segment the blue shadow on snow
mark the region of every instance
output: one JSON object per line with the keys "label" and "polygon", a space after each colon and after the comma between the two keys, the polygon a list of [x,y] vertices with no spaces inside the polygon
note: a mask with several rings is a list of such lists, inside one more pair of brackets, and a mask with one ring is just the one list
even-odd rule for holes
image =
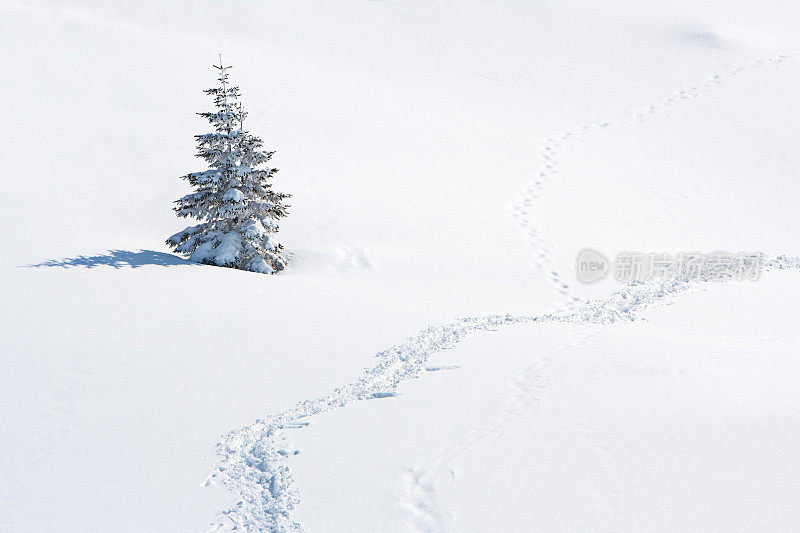
{"label": "blue shadow on snow", "polygon": [[148,265],[167,266],[192,265],[197,264],[171,254],[149,250],[130,251],[126,250],[110,250],[106,253],[94,256],[86,256],[80,255],[73,258],[52,259],[36,264],[23,265],[29,268],[53,267],[70,268],[76,267],[93,268],[99,266],[109,266],[117,269],[122,268],[135,268]]}

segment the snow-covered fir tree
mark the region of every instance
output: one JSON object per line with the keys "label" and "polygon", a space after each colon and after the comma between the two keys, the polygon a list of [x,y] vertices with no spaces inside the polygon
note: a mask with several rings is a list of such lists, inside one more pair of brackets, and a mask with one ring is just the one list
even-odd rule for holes
{"label": "snow-covered fir tree", "polygon": [[177,200],[175,210],[180,217],[192,217],[202,222],[171,236],[166,242],[178,252],[189,255],[191,261],[264,273],[272,273],[284,269],[286,261],[282,254],[282,246],[272,239],[278,228],[276,221],[286,215],[287,207],[283,201],[291,195],[274,192],[271,188],[271,179],[277,170],[266,166],[273,153],[262,149],[263,141],[242,128],[247,114],[239,101],[240,94],[239,87],[229,85],[228,76],[229,66],[223,66],[221,60],[218,69],[220,86],[204,91],[214,97],[215,111],[197,114],[207,119],[214,128],[214,132],[197,135],[197,155],[208,163],[210,169],[181,176],[194,187],[195,191]]}

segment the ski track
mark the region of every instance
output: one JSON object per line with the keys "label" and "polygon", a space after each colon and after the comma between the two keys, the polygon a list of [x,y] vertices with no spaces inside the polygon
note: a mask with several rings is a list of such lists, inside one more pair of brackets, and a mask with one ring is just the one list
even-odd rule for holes
{"label": "ski track", "polygon": [[[307,427],[304,418],[342,407],[354,401],[392,396],[403,381],[421,376],[432,356],[456,344],[471,333],[493,330],[501,326],[545,322],[573,323],[588,326],[577,332],[565,346],[541,357],[537,362],[509,379],[506,397],[497,419],[473,432],[467,439],[443,450],[427,465],[409,470],[403,480],[407,525],[418,531],[445,531],[448,517],[437,505],[434,482],[451,464],[454,459],[486,438],[500,438],[517,417],[529,409],[540,371],[560,353],[592,343],[599,335],[599,325],[637,320],[644,309],[684,291],[699,287],[708,282],[674,278],[635,282],[624,286],[607,298],[581,302],[552,265],[552,248],[532,225],[529,214],[536,200],[558,174],[558,149],[565,143],[611,127],[617,127],[644,120],[685,99],[700,97],[730,77],[747,70],[787,60],[787,56],[779,55],[766,61],[761,60],[734,67],[724,73],[712,75],[702,83],[673,93],[664,100],[617,121],[585,125],[549,138],[540,150],[543,165],[534,181],[527,186],[525,195],[511,211],[518,220],[534,253],[533,266],[545,273],[558,297],[558,304],[554,311],[535,316],[494,315],[459,319],[418,332],[403,343],[376,354],[377,364],[363,372],[361,377],[325,396],[300,402],[290,409],[229,433],[218,443],[219,464],[206,480],[206,485],[219,481],[238,496],[237,505],[220,513],[209,531],[224,529],[279,532],[302,531],[302,526],[293,517],[294,509],[300,498],[288,465],[292,452],[287,451],[286,430]],[[764,269],[800,269],[800,257],[775,256],[765,260]]]}

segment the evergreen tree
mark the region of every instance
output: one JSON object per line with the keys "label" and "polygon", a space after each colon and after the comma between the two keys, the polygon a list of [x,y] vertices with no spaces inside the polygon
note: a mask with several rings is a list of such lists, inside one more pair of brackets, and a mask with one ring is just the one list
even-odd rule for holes
{"label": "evergreen tree", "polygon": [[216,112],[197,113],[208,120],[213,127],[214,132],[197,135],[197,155],[208,163],[210,169],[181,176],[196,190],[176,201],[175,210],[180,217],[192,217],[203,222],[173,235],[165,242],[180,253],[190,255],[190,260],[202,263],[264,273],[273,273],[284,269],[286,262],[282,254],[283,247],[271,238],[279,230],[276,221],[286,215],[288,206],[283,201],[291,195],[274,192],[271,188],[271,179],[277,170],[265,166],[274,153],[262,150],[262,140],[242,129],[247,114],[239,100],[239,87],[230,85],[228,79],[229,66],[224,66],[220,60],[220,66],[214,66],[219,72],[220,87],[204,90],[215,99]]}

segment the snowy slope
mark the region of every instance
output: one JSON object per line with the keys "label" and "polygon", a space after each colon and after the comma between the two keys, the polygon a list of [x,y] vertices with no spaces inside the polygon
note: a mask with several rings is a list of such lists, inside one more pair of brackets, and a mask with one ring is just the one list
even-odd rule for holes
{"label": "snowy slope", "polygon": [[[798,156],[799,9],[791,2],[554,3],[504,2],[241,2],[222,9],[214,2],[132,4],[0,1],[0,47],[6,60],[0,211],[1,336],[0,529],[12,531],[194,531],[242,524],[253,530],[299,526],[315,531],[739,528],[792,529],[797,523],[798,426],[796,397],[800,276],[791,260],[754,282],[665,287],[666,297],[649,287],[628,292],[613,280],[583,287],[573,272],[576,251],[590,245],[611,256],[621,251],[752,251],[800,256]],[[166,253],[164,239],[184,226],[168,209],[186,190],[178,175],[200,169],[191,138],[206,126],[195,113],[211,106],[200,90],[214,84],[211,64],[221,51],[242,91],[251,127],[275,153],[276,189],[292,193],[292,208],[278,236],[294,257],[289,270],[274,277],[193,265]]]}
{"label": "snowy slope", "polygon": [[[791,530],[798,518],[794,500],[798,473],[796,392],[798,335],[787,335],[797,320],[779,311],[793,303],[793,294],[775,295],[797,274],[777,273],[756,288],[757,301],[746,307],[741,302],[754,295],[752,290],[730,285],[684,295],[670,307],[647,310],[648,323],[581,326],[574,342],[564,342],[575,333],[575,325],[555,324],[519,325],[474,335],[435,359],[440,369],[402,387],[400,396],[382,401],[362,402],[311,421],[309,428],[290,431],[291,443],[305,452],[290,460],[305,500],[298,513],[310,530],[382,530],[523,531],[533,529],[738,529],[745,524],[770,530]],[[769,313],[779,318],[753,334],[752,313]],[[710,323],[698,321],[709,304],[725,307]],[[352,499],[352,486],[366,486],[358,500]],[[396,479],[391,486],[375,479]]]}

